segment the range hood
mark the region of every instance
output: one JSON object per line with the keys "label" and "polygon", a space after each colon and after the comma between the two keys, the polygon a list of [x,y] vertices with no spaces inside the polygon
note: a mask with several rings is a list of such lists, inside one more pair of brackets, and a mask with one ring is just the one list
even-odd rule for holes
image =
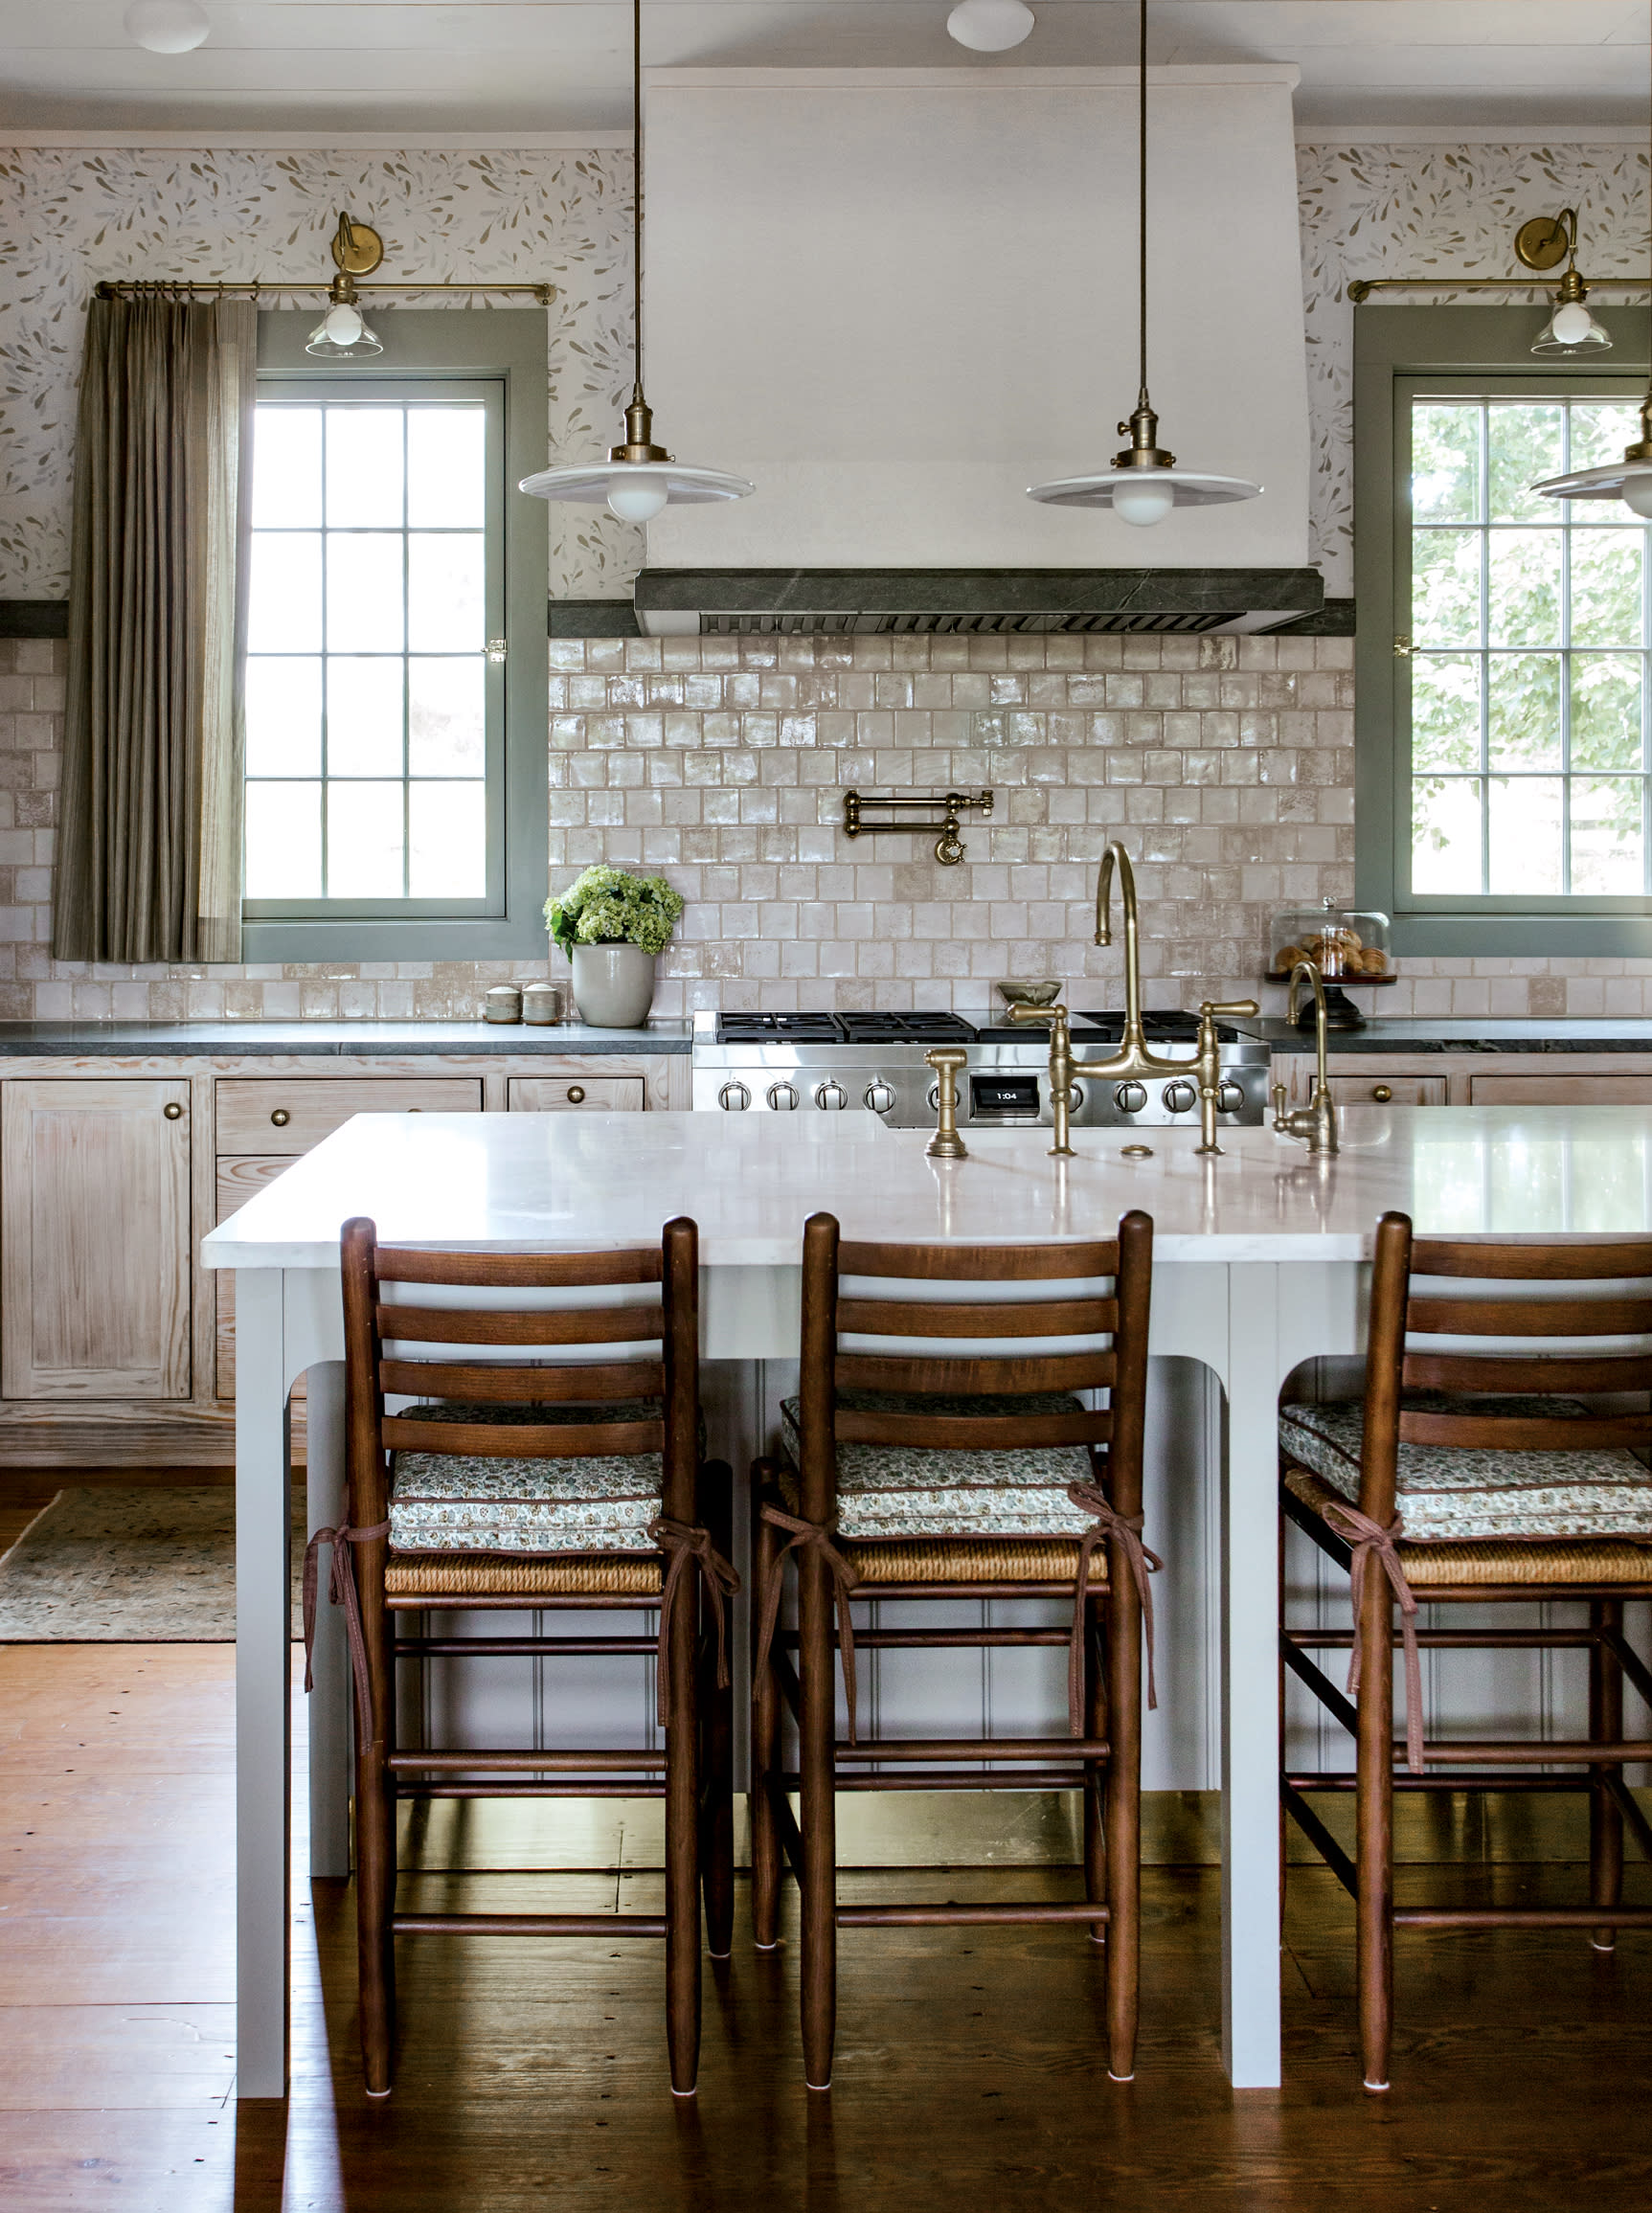
{"label": "range hood", "polygon": [[635,581],[635,619],[640,635],[879,635],[1108,634],[1197,635],[1258,632],[1298,625],[1325,613],[1322,579],[1316,570],[1089,569],[855,569],[772,570],[645,569]]}

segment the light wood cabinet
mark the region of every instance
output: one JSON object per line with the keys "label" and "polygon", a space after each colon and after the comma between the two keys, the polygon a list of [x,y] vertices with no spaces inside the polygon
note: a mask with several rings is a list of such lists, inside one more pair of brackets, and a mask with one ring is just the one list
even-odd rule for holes
{"label": "light wood cabinet", "polygon": [[1652,1073],[1529,1074],[1475,1074],[1469,1078],[1469,1103],[1490,1105],[1652,1105]]}
{"label": "light wood cabinet", "polygon": [[355,1115],[363,1113],[476,1113],[483,1109],[481,1082],[454,1078],[402,1079],[373,1077],[343,1078],[301,1076],[295,1079],[221,1079],[215,1087],[216,1150],[218,1155],[283,1154],[293,1157],[306,1152]]}
{"label": "light wood cabinet", "polygon": [[[1330,1075],[1327,1080],[1338,1107],[1365,1104],[1420,1106],[1434,1106],[1446,1104],[1446,1079],[1442,1076],[1417,1076],[1380,1073],[1368,1075]],[[1311,1078],[1312,1062],[1307,1065]]]}
{"label": "light wood cabinet", "polygon": [[0,1140],[0,1367],[6,1398],[27,1400],[188,1400],[192,1383],[191,1087],[188,1080],[75,1079],[7,1082]]}
{"label": "light wood cabinet", "polygon": [[583,1074],[573,1078],[511,1077],[509,1086],[509,1107],[511,1112],[552,1112],[586,1110],[600,1112],[643,1111],[645,1105],[645,1080],[640,1074],[600,1078]]}

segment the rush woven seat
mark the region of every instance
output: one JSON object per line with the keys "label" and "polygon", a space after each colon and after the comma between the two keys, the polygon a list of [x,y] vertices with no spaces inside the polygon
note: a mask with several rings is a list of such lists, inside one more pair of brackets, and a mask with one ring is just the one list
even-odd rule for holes
{"label": "rush woven seat", "polygon": [[[758,1638],[754,1670],[752,1832],[754,1936],[761,1949],[776,1945],[782,1856],[803,1889],[801,2001],[805,2083],[829,2084],[835,2037],[836,1928],[1042,1921],[1085,1927],[1104,1944],[1110,2071],[1120,2080],[1133,2074],[1139,1983],[1139,1791],[1143,1615],[1151,1667],[1151,1614],[1140,1505],[1152,1224],[1131,1212],[1110,1241],[1033,1247],[843,1243],[835,1219],[820,1213],[804,1225],[801,1391],[781,1408],[781,1457],[754,1464]],[[838,1789],[1078,1789],[1084,1807],[1083,1896],[1060,1903],[840,1907],[835,1884],[835,1795]],[[885,1652],[1067,1646],[1068,1734],[929,1738],[862,1738],[857,1723],[857,1636]],[[988,1618],[962,1629],[954,1605],[941,1627],[919,1626],[925,1601],[1059,1596],[1071,1607],[1067,1628]],[[898,1628],[884,1615],[856,1629],[855,1605],[883,1595],[899,1599]],[[789,1706],[799,1733],[796,1772],[782,1764],[782,1713]],[[788,1559],[795,1568],[797,1630],[781,1626]],[[849,1733],[839,1739],[835,1717],[839,1652]]]}
{"label": "rush woven seat", "polygon": [[[395,2038],[395,1939],[428,1934],[664,1938],[668,2056],[673,2091],[695,2090],[700,2033],[701,1897],[713,1953],[728,1954],[733,1918],[732,1709],[724,1609],[739,1581],[728,1562],[733,1501],[727,1466],[704,1462],[698,1394],[697,1235],[692,1221],[668,1223],[659,1245],[574,1254],[409,1250],[379,1245],[373,1223],[357,1219],[343,1227],[349,1524],[317,1534],[306,1565],[306,1644],[312,1622],[321,1548],[331,1547],[331,1595],[344,1609],[356,1687],[356,1890],[362,2051],[369,2095],[390,2093]],[[449,1795],[543,1796],[612,1793],[665,1800],[666,1910],[613,1915],[397,1910],[397,1803]],[[438,1660],[444,1668],[477,1657],[543,1670],[547,1723],[576,1739],[508,1748],[397,1744],[397,1664]],[[628,1744],[591,1746],[559,1664],[596,1652],[637,1661],[638,1705]],[[526,1617],[521,1635],[483,1636],[464,1616],[494,1607]],[[544,1634],[535,1617],[561,1610],[572,1633]],[[626,1610],[658,1617],[625,1634]],[[427,1610],[445,1616],[430,1631],[418,1618]]]}
{"label": "rush woven seat", "polygon": [[[1356,1852],[1350,1861],[1311,1806],[1315,1792],[1346,1789],[1346,1771],[1284,1773],[1283,1804],[1355,1900],[1361,2046],[1366,2088],[1388,2089],[1392,2020],[1392,1947],[1395,1929],[1573,1928],[1608,1952],[1620,1927],[1652,1928],[1652,1908],[1622,1904],[1624,1829],[1652,1859],[1652,1826],[1624,1782],[1624,1765],[1652,1759],[1652,1739],[1624,1735],[1624,1679],[1652,1704],[1652,1669],[1624,1637],[1624,1599],[1652,1594],[1652,1479],[1641,1457],[1652,1447],[1652,1242],[1603,1239],[1542,1244],[1414,1238],[1409,1218],[1391,1212],[1376,1229],[1364,1398],[1351,1404],[1285,1407],[1280,1418],[1282,1512],[1350,1578],[1353,1632],[1281,1624],[1281,1660],[1355,1742]],[[1589,1902],[1573,1906],[1395,1904],[1392,1793],[1443,1788],[1587,1792],[1590,1808]],[[1421,1651],[1433,1644],[1445,1670],[1455,1650],[1584,1649],[1589,1669],[1588,1725],[1580,1736],[1428,1737],[1423,1725]],[[1450,1608],[1542,1603],[1542,1626],[1485,1626],[1478,1612],[1461,1627]],[[1394,1608],[1404,1660],[1404,1740],[1394,1743]],[[1352,1642],[1346,1692],[1309,1655]],[[1575,1609],[1587,1626],[1555,1619]]]}

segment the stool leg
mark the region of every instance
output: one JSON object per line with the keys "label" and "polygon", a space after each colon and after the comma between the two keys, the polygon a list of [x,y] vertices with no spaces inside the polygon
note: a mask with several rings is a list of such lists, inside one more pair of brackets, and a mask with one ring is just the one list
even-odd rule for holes
{"label": "stool leg", "polygon": [[1392,2018],[1392,1818],[1393,1751],[1392,1597],[1386,1577],[1373,1569],[1367,1577],[1363,1609],[1354,1630],[1362,1652],[1357,1750],[1357,1966],[1364,2086],[1369,2090],[1388,2089]]}
{"label": "stool leg", "polygon": [[799,1557],[800,1675],[801,1679],[800,1748],[803,1870],[801,2002],[805,2086],[820,2090],[830,2087],[835,2026],[835,1682],[832,1589],[827,1568],[806,1551]]}
{"label": "stool leg", "polygon": [[[735,1903],[733,1777],[733,1684],[719,1687],[716,1678],[716,1636],[709,1602],[702,1587],[700,1648],[704,1777],[700,1844],[701,1869],[709,1953],[716,1960],[730,1956]],[[725,1464],[714,1462],[702,1473],[703,1514],[716,1550],[728,1559],[733,1547],[732,1476]]]}
{"label": "stool leg", "polygon": [[[779,1765],[781,1727],[781,1695],[772,1661],[753,1675],[751,1740],[752,1786],[749,1799],[752,1863],[752,1907],[755,1942],[759,1950],[773,1950],[778,1942],[780,1886],[783,1868],[770,1779]],[[781,1533],[757,1517],[754,1525],[754,1623],[762,1621],[770,1583],[781,1573]],[[765,1493],[766,1463],[759,1462],[754,1470],[753,1498],[759,1502]]]}
{"label": "stool leg", "polygon": [[[1106,1777],[1102,1763],[1086,1763],[1083,1797],[1083,1848],[1086,1898],[1098,1902],[1108,1901],[1107,1866],[1107,1834],[1102,1798]],[[1087,1597],[1085,1647],[1085,1728],[1092,1738],[1103,1738],[1107,1732],[1107,1688],[1101,1650],[1104,1623],[1103,1602]],[[1090,1925],[1090,1939],[1097,1944],[1106,1943],[1107,1923],[1099,1921]]]}
{"label": "stool leg", "polygon": [[691,1608],[678,1605],[672,1613],[668,1654],[670,1724],[667,1737],[666,1799],[668,2043],[672,2091],[679,2096],[692,2095],[696,2089],[701,2011],[701,1943],[698,1848],[699,1816],[695,1625]]}
{"label": "stool leg", "polygon": [[1113,2080],[1133,2080],[1139,2011],[1140,1959],[1140,1790],[1142,1683],[1142,1606],[1122,1545],[1116,1537],[1110,1544],[1110,1589],[1106,1606],[1107,1640],[1107,1722],[1111,1750],[1107,1773],[1106,1851],[1109,1916],[1107,1955],[1108,2068]]}
{"label": "stool leg", "polygon": [[[1591,1903],[1609,1908],[1620,1904],[1623,1867],[1623,1822],[1620,1809],[1609,1791],[1605,1770],[1592,1771],[1590,1800]],[[1623,1724],[1623,1682],[1621,1666],[1615,1654],[1597,1641],[1590,1646],[1590,1704],[1589,1731],[1592,1742],[1621,1740]],[[1621,1634],[1623,1610],[1621,1600],[1592,1600],[1590,1608],[1591,1627],[1597,1632],[1610,1630]],[[1590,1940],[1596,1951],[1615,1951],[1616,1929],[1609,1926],[1593,1930]]]}

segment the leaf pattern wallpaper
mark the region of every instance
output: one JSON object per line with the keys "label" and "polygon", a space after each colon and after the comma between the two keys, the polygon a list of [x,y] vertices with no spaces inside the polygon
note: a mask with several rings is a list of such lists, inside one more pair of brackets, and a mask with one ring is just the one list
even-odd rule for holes
{"label": "leaf pattern wallpaper", "polygon": [[[541,280],[555,287],[549,314],[549,456],[554,461],[585,459],[611,444],[630,385],[630,151],[374,153],[0,147],[0,597],[54,599],[67,596],[73,431],[85,307],[97,281],[123,277],[313,281],[331,272],[328,247],[340,208],[372,221],[386,238],[385,278]],[[551,588],[557,597],[625,598],[642,556],[642,531],[597,510],[552,507]],[[452,305],[449,297],[407,295],[409,306]]]}
{"label": "leaf pattern wallpaper", "polygon": [[[1327,596],[1351,597],[1353,308],[1345,292],[1349,279],[1402,275],[1490,277],[1516,271],[1512,234],[1527,217],[1571,206],[1578,211],[1581,268],[1592,275],[1640,274],[1647,268],[1648,156],[1644,147],[1625,145],[1303,145],[1298,150],[1313,473],[1310,499],[1310,560],[1323,569]],[[1491,293],[1410,296],[1519,303],[1530,295]],[[1542,322],[1534,306],[1533,336]]]}

